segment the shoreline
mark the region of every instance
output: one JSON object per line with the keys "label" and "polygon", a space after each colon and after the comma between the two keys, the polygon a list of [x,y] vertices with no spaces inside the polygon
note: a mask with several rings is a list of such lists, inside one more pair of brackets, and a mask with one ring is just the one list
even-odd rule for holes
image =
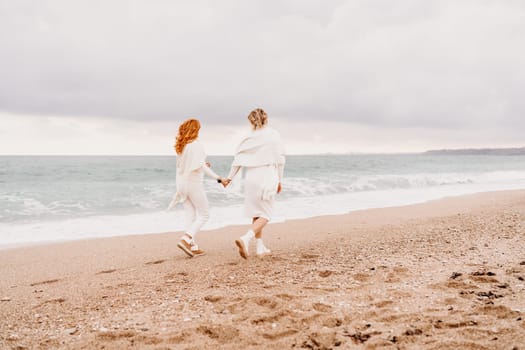
{"label": "shoreline", "polygon": [[67,349],[97,348],[114,349],[136,347],[147,349],[174,348],[226,349],[247,348],[259,349],[356,347],[360,348],[475,349],[510,349],[525,342],[525,189],[482,193],[441,199],[405,206],[362,210],[342,215],[323,216],[270,224],[264,237],[273,253],[263,258],[241,259],[232,241],[246,230],[246,224],[201,232],[199,246],[208,252],[206,256],[190,259],[175,247],[179,235],[172,232],[154,234],[108,237],[8,249],[0,251],[0,315],[0,347]]}
{"label": "shoreline", "polygon": [[[279,224],[297,220],[304,220],[328,216],[335,216],[346,215],[363,211],[381,209],[393,208],[424,204],[430,202],[465,196],[476,195],[487,193],[509,192],[525,190],[525,188],[513,188],[507,189],[483,190],[470,192],[466,191],[455,194],[447,193],[443,196],[439,195],[432,195],[428,193],[424,197],[399,204],[394,202],[392,203],[386,203],[382,206],[365,207],[356,209],[350,209],[346,212],[324,213],[307,216],[294,216],[288,219],[285,217],[277,217],[271,224]],[[170,232],[182,232],[177,229],[175,230],[162,230],[146,232],[128,233],[110,233],[99,235],[87,236],[84,234],[74,238],[66,238],[48,239],[40,241],[25,241],[0,244],[0,252],[6,250],[43,245],[45,246],[71,242],[86,241],[109,238],[135,236],[145,236],[163,234]],[[207,232],[225,229],[232,227],[248,226],[250,221],[246,218],[246,223],[240,223],[238,217],[233,223],[209,227],[200,232]],[[70,218],[58,222],[83,221],[89,222],[90,219],[96,220],[100,218],[107,218],[112,216],[103,215],[99,216],[75,218]],[[168,211],[139,214],[133,214],[121,216],[123,220],[132,216],[139,216],[176,213],[176,210]],[[26,223],[20,225],[30,231],[31,227],[40,223]],[[276,206],[284,205],[284,201],[278,201]],[[212,211],[222,209],[219,207],[211,207]],[[329,194],[326,199],[332,198]],[[359,195],[362,193],[354,193],[354,195]],[[48,222],[43,222],[44,225],[50,223]],[[304,198],[313,200],[315,198]],[[175,216],[172,220],[176,222]],[[382,191],[375,191],[381,194]],[[428,189],[434,191],[437,189]],[[57,224],[57,221],[51,223]],[[114,216],[115,218],[120,216]]]}

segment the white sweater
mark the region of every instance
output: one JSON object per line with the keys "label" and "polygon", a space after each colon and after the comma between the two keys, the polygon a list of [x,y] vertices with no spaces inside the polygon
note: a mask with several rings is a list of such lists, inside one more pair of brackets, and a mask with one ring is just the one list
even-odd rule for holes
{"label": "white sweater", "polygon": [[202,182],[204,174],[205,174],[215,179],[221,178],[206,165],[206,155],[202,145],[197,139],[185,146],[182,154],[177,157],[177,171],[176,184],[177,190],[173,197],[168,209],[172,209],[176,205],[185,201],[187,196],[188,186],[189,183]]}

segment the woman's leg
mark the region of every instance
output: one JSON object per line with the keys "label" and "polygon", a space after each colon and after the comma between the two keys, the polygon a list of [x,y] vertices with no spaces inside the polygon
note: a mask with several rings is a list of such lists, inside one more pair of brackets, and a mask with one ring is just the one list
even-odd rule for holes
{"label": "woman's leg", "polygon": [[204,224],[208,221],[209,217],[209,204],[203,187],[201,183],[196,183],[190,190],[188,195],[188,199],[194,207],[195,211],[195,217],[192,223],[188,228],[186,232],[194,238],[200,230]]}
{"label": "woman's leg", "polygon": [[190,227],[192,226],[195,219],[196,214],[196,210],[194,205],[190,199],[186,197],[186,199],[183,203],[184,211],[185,231],[186,235],[187,234]]}
{"label": "woman's leg", "polygon": [[255,235],[256,247],[256,254],[260,256],[266,254],[271,253],[271,252],[264,244],[262,237],[263,232],[262,231],[268,222],[269,221],[265,218],[261,217],[255,217],[257,218],[253,218],[252,229]]}
{"label": "woman's leg", "polygon": [[185,234],[177,246],[184,251],[189,257],[204,255],[204,251],[200,250],[195,242],[195,238],[200,229],[207,221],[209,217],[209,206],[207,198],[202,185],[198,183],[191,186],[186,200],[184,203],[186,222],[186,227]]}
{"label": "woman's leg", "polygon": [[265,247],[262,238],[262,231],[268,222],[267,218],[259,217],[254,217],[252,220],[252,226],[250,230],[245,234],[235,241],[236,244],[239,250],[239,254],[244,258],[247,259],[248,255],[248,249],[250,241],[255,237],[256,239],[256,251],[258,255],[270,253],[270,250]]}
{"label": "woman's leg", "polygon": [[181,238],[177,246],[185,253],[190,257],[194,257],[196,255],[192,252],[193,236],[188,233],[189,228],[193,225],[195,218],[196,214],[196,210],[194,205],[190,199],[191,198],[187,198],[183,203],[184,211],[185,229],[185,233]]}
{"label": "woman's leg", "polygon": [[[235,242],[239,250],[239,254],[244,258],[247,259],[250,242],[255,238],[257,243],[257,254],[260,255],[262,243],[262,232],[269,220],[264,217],[270,217],[271,211],[271,206],[272,202],[264,201],[262,199],[262,195],[263,189],[260,184],[265,182],[266,170],[263,166],[258,168],[247,168],[244,186],[245,202],[245,213],[252,217],[252,225],[248,231],[238,239]],[[270,251],[265,248],[264,250],[266,253]]]}
{"label": "woman's leg", "polygon": [[260,217],[254,217],[252,220],[252,230],[254,233],[256,239],[261,239],[262,237],[262,231],[268,222],[268,220],[264,218]]}

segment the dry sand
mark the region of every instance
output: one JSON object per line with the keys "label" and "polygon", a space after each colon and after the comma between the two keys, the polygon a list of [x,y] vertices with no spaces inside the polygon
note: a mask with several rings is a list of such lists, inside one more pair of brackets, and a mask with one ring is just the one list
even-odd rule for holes
{"label": "dry sand", "polygon": [[368,210],[340,216],[328,216],[269,225],[266,235],[268,246],[274,250],[272,255],[262,258],[241,259],[233,242],[247,227],[233,227],[200,233],[200,246],[208,252],[206,256],[190,259],[176,248],[178,233],[109,238],[12,249],[0,251],[0,348],[13,349],[39,348],[88,349],[332,349],[525,349],[525,191],[508,191],[457,197],[406,207]]}

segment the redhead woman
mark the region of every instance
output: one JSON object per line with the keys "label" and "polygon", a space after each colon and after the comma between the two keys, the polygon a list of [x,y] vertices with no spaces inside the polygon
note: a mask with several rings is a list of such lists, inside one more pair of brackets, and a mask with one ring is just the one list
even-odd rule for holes
{"label": "redhead woman", "polygon": [[275,195],[281,192],[285,160],[283,143],[278,132],[267,126],[268,120],[267,114],[263,109],[257,108],[247,116],[252,128],[251,133],[239,144],[228,178],[223,181],[223,185],[227,186],[238,173],[241,168],[245,170],[244,192],[245,196],[244,209],[246,215],[253,220],[251,228],[235,242],[239,250],[239,254],[246,260],[248,257],[250,243],[254,237],[256,241],[256,254],[260,256],[271,252],[264,244],[262,239],[264,226],[271,220]]}
{"label": "redhead woman", "polygon": [[177,156],[176,186],[177,190],[168,209],[175,207],[179,203],[183,203],[187,225],[185,232],[177,246],[190,257],[205,255],[205,252],[199,248],[195,241],[195,237],[201,228],[209,219],[209,204],[203,186],[203,179],[205,174],[221,183],[223,180],[211,170],[206,161],[206,155],[203,147],[198,140],[200,125],[199,121],[195,119],[188,119],[180,125],[176,139],[175,148]]}

